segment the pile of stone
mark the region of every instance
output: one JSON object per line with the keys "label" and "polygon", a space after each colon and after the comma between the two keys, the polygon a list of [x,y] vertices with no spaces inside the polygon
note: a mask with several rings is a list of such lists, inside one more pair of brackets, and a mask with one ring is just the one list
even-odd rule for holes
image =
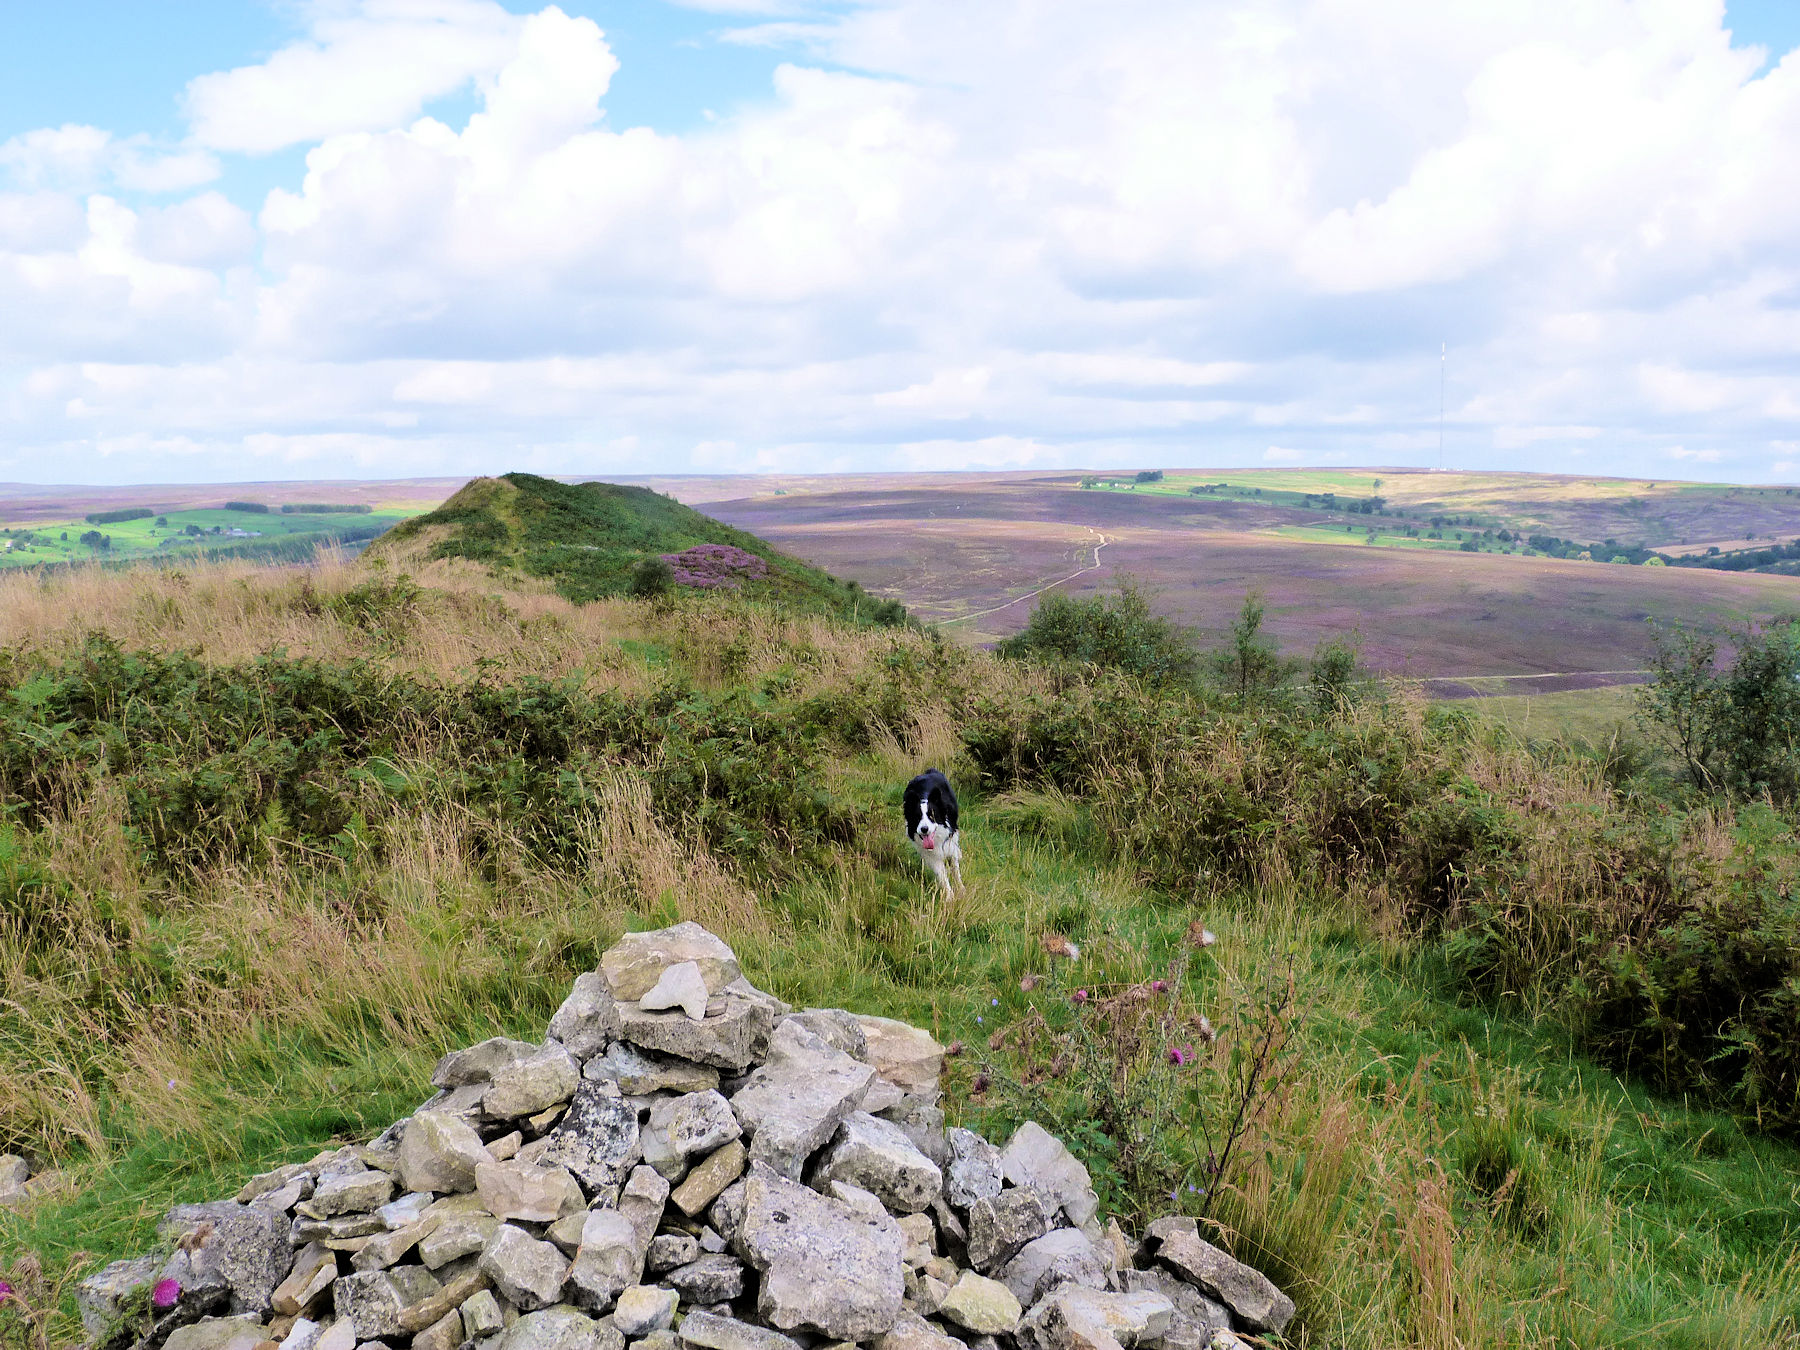
{"label": "pile of stone", "polygon": [[160,1226],[161,1253],[111,1265],[83,1284],[79,1297],[90,1340],[100,1350],[625,1350],[850,1350],[1202,1350],[1245,1345],[1236,1333],[1280,1332],[1294,1307],[1267,1279],[1201,1239],[1193,1219],[1160,1219],[1139,1243],[1100,1218],[1087,1171],[1055,1137],[1029,1122],[1001,1149],[966,1129],[945,1129],[937,1091],[945,1051],[922,1029],[832,1009],[796,1010],[749,984],[726,943],[692,923],[626,937],[577,982],[539,1045],[497,1038],[444,1057],[432,1076],[439,1093],[368,1145],[339,1148],[253,1178],[233,1200],[175,1207]]}

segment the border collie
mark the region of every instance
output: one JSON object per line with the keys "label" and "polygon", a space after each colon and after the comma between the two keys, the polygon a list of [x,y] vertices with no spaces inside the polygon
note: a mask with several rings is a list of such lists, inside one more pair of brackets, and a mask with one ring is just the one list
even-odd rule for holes
{"label": "border collie", "polygon": [[957,800],[945,775],[935,768],[928,768],[907,784],[903,798],[903,808],[908,837],[918,851],[923,862],[930,867],[947,895],[954,892],[949,874],[954,873],[956,889],[961,887]]}

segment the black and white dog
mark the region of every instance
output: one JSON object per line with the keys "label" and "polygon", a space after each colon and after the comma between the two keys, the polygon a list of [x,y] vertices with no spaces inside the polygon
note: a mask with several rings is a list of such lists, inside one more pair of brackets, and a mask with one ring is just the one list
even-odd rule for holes
{"label": "black and white dog", "polygon": [[928,768],[907,784],[903,798],[903,807],[908,836],[947,894],[954,894],[950,874],[954,873],[956,889],[961,887],[957,800],[945,775],[935,768]]}

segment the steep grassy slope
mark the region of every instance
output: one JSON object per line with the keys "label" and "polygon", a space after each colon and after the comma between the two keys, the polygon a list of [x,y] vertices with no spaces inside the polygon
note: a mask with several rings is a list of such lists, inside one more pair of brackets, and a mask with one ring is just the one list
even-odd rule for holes
{"label": "steep grassy slope", "polygon": [[789,608],[884,624],[904,622],[904,608],[865,595],[856,587],[779,551],[754,535],[732,528],[646,488],[593,482],[571,485],[529,474],[515,473],[473,480],[436,510],[399,526],[371,550],[374,556],[399,560],[411,557],[472,559],[500,572],[513,571],[550,581],[561,595],[578,603],[626,593],[636,563],[703,545],[727,545],[758,556],[769,566],[765,576],[745,579],[735,588],[747,599],[777,602]]}

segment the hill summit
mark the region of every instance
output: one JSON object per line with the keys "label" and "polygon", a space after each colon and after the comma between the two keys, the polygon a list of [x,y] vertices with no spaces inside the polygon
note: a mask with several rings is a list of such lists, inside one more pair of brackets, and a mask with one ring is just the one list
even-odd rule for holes
{"label": "hill summit", "polygon": [[729,589],[749,599],[775,601],[806,611],[824,612],[878,624],[903,624],[907,615],[900,603],[869,596],[854,582],[846,582],[778,550],[756,536],[724,524],[650,489],[595,481],[571,485],[525,472],[473,479],[435,510],[399,525],[370,550],[376,556],[472,559],[501,572],[513,571],[551,581],[559,593],[578,603],[628,592],[648,560],[665,559],[672,565],[666,581],[676,589]]}

